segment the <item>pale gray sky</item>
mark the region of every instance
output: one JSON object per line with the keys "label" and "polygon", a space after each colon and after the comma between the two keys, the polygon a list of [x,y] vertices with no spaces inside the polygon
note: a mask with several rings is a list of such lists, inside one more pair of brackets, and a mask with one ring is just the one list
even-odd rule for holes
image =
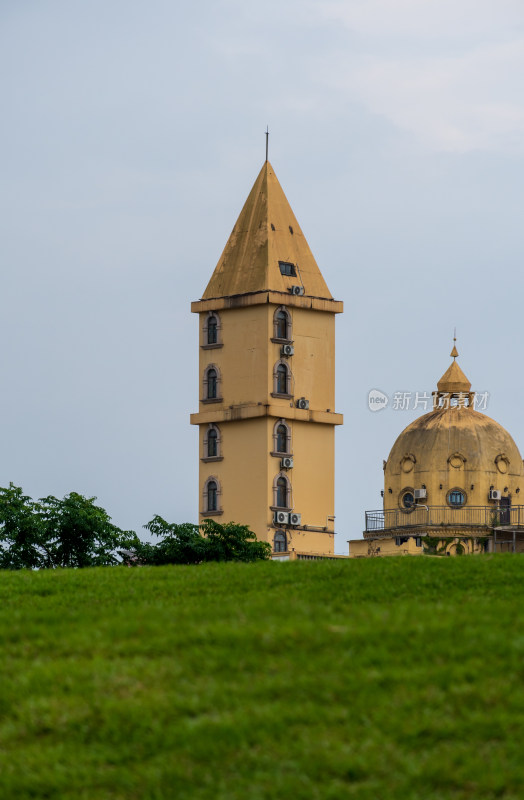
{"label": "pale gray sky", "polygon": [[1,165],[0,222],[2,368],[0,486],[12,480],[34,497],[75,491],[97,496],[119,526],[137,529],[157,512],[174,521],[197,520],[197,437],[187,418],[198,407],[197,322],[189,302],[200,297],[264,158],[264,127],[269,124],[271,161],[334,296],[345,301],[345,314],[337,320],[337,410],[345,414],[345,426],[337,431],[337,550],[347,552],[345,540],[361,535],[365,509],[381,507],[382,465],[397,435],[418,412],[387,409],[374,415],[367,410],[368,390],[430,392],[449,363],[453,327],[457,325],[460,363],[476,389],[490,391],[487,413],[503,424],[524,449],[524,374],[521,368],[523,299],[524,7],[518,0],[284,0],[204,0],[190,4],[170,1],[3,0],[0,6]]}

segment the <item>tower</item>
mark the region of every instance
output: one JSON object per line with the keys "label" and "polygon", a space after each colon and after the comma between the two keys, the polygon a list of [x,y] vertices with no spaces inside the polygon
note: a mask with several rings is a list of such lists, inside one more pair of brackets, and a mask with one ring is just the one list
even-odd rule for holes
{"label": "tower", "polygon": [[334,553],[334,427],[342,423],[342,415],[334,412],[335,372],[335,314],[342,312],[342,303],[332,297],[270,163],[266,160],[246,201],[202,298],[190,307],[199,317],[199,412],[191,415],[191,423],[199,426],[199,520],[210,517],[249,525],[260,540],[269,542],[275,552]]}

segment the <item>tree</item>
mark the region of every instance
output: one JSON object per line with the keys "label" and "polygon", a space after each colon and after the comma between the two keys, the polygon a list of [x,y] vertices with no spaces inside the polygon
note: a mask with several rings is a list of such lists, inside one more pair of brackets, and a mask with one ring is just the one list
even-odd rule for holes
{"label": "tree", "polygon": [[256,536],[247,526],[232,522],[220,524],[211,519],[205,519],[200,526],[204,537],[206,561],[243,561],[248,562],[268,558],[272,549],[268,543],[257,541]]}
{"label": "tree", "polygon": [[197,525],[186,523],[179,524],[169,523],[161,517],[157,515],[143,527],[162,540],[156,544],[141,543],[136,553],[140,563],[160,565],[161,564],[195,564],[204,560],[204,543]]}
{"label": "tree", "polygon": [[0,488],[0,568],[5,569],[38,568],[44,566],[45,558],[45,532],[41,515],[41,506],[29,497],[24,495],[22,489],[10,483],[8,488]]}
{"label": "tree", "polygon": [[35,501],[24,495],[22,489],[10,483],[9,488],[0,488],[0,567],[6,569],[72,567],[81,567],[118,564],[118,549],[135,547],[139,540],[134,531],[124,531],[113,525],[109,516],[103,508],[95,505],[96,498],[87,498],[73,491],[61,500],[51,496]]}
{"label": "tree", "polygon": [[209,561],[242,561],[247,562],[268,558],[272,549],[267,543],[257,541],[255,535],[248,527],[231,522],[222,525],[210,519],[204,520],[201,525],[169,523],[157,515],[143,527],[160,539],[156,544],[139,540],[135,532],[122,530],[113,524],[106,511],[95,504],[96,497],[87,498],[73,491],[61,500],[51,496],[35,501],[23,494],[22,489],[10,483],[9,488],[0,488],[0,569],[35,569],[65,567],[83,567],[122,564],[196,564]]}
{"label": "tree", "polygon": [[52,560],[51,567],[80,567],[113,565],[120,563],[116,553],[117,549],[133,547],[139,539],[133,531],[123,531],[112,523],[110,517],[104,509],[94,504],[96,497],[88,498],[72,491],[61,500],[51,496],[42,499],[44,524],[46,529],[47,548]]}
{"label": "tree", "polygon": [[194,564],[211,561],[243,561],[247,562],[268,558],[271,550],[267,543],[257,541],[255,535],[248,527],[231,522],[222,525],[210,519],[204,520],[200,526],[189,523],[178,524],[165,521],[162,517],[157,515],[144,527],[162,540],[156,544],[140,542],[135,551],[138,562],[144,564]]}

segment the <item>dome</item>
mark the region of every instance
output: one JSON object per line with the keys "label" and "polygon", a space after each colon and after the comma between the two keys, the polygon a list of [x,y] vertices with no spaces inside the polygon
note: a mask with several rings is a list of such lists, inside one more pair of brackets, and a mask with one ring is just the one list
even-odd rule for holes
{"label": "dome", "polygon": [[[511,504],[519,504],[519,493],[524,490],[524,467],[519,449],[510,434],[497,422],[474,408],[470,382],[454,360],[438,383],[438,390],[434,394],[434,409],[415,420],[405,428],[394,443],[384,468],[385,478],[384,509],[406,508],[406,496],[411,503],[416,489],[424,489],[422,502],[430,506],[455,505],[459,499],[460,505],[485,506],[493,501],[493,489]],[[451,354],[454,359],[458,356],[455,346]]]}
{"label": "dome", "polygon": [[453,407],[439,408],[416,419],[399,435],[389,455],[386,469],[393,473],[400,473],[403,459],[411,454],[415,457],[418,471],[447,470],[449,459],[462,457],[464,465],[468,470],[502,473],[497,466],[497,456],[503,456],[506,464],[506,472],[521,476],[523,472],[522,458],[512,437],[503,427],[491,418],[475,410],[471,407],[458,405]]}

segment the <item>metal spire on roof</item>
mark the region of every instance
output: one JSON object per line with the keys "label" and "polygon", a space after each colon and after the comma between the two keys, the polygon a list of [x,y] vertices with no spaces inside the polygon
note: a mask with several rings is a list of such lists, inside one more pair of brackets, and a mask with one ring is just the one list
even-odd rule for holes
{"label": "metal spire on roof", "polygon": [[266,138],[266,163],[268,160],[268,143],[269,133],[268,126],[267,126],[265,134]]}
{"label": "metal spire on roof", "polygon": [[450,355],[452,357],[455,359],[459,354],[456,347],[456,328],[454,328],[454,334],[453,341],[454,343],[452,351]]}

